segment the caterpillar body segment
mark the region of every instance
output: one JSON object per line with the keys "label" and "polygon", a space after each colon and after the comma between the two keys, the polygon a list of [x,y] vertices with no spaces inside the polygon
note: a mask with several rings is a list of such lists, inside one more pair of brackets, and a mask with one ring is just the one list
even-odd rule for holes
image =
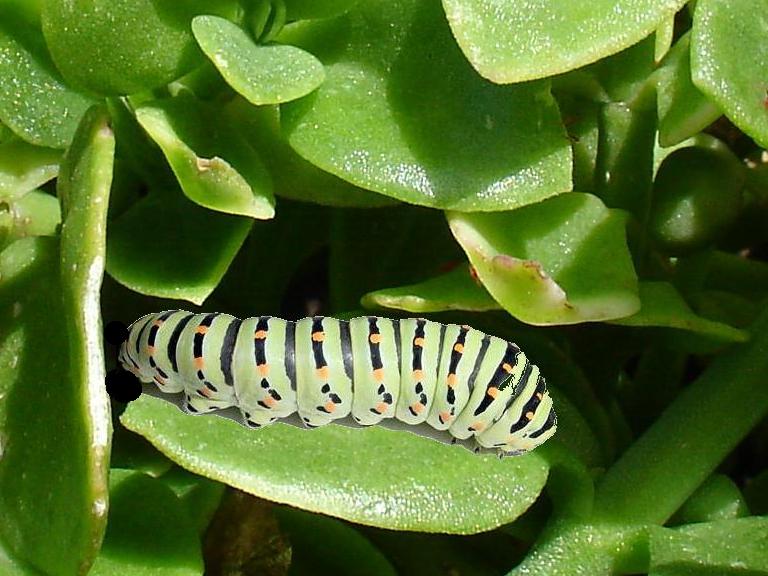
{"label": "caterpillar body segment", "polygon": [[557,420],[544,378],[516,345],[466,326],[446,325],[422,319],[395,320],[370,316],[345,321],[321,316],[305,318],[296,322],[265,316],[240,320],[224,313],[195,314],[178,310],[146,315],[132,324],[118,354],[119,363],[143,382],[156,384],[161,393],[184,393],[183,409],[191,415],[236,408],[244,425],[257,428],[297,414],[303,424],[310,428],[332,423],[366,426],[380,424],[439,439],[447,437],[463,445],[512,455],[532,450],[555,433]]}

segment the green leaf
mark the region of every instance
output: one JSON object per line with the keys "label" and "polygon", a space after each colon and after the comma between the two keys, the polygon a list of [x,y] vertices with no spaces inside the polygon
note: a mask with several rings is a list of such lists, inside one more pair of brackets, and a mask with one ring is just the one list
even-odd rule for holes
{"label": "green leaf", "polygon": [[[595,172],[595,193],[608,207],[624,209],[632,213],[639,222],[646,222],[650,203],[652,186],[654,145],[657,137],[655,108],[646,105],[633,107],[623,102],[608,103],[602,107],[599,119],[599,141]],[[644,96],[652,92],[644,92]],[[644,98],[643,104],[647,104]]]}
{"label": "green leaf", "polygon": [[199,45],[230,86],[254,105],[276,104],[297,99],[315,90],[324,80],[323,65],[311,54],[294,46],[278,45],[256,45],[243,29],[228,20],[212,16],[197,16],[192,23],[192,30]]}
{"label": "green leaf", "polygon": [[752,517],[690,525],[675,529],[655,527],[650,530],[650,574],[654,576],[681,576],[693,574],[716,574],[724,576],[768,573],[768,519],[760,517]]}
{"label": "green leaf", "polygon": [[653,188],[653,200],[649,217],[649,233],[665,254],[680,255],[704,249],[721,240],[737,219],[742,207],[742,189],[745,179],[745,172],[742,162],[731,152],[696,146],[678,149],[663,161],[656,175]]}
{"label": "green leaf", "polygon": [[616,574],[633,574],[642,573],[647,565],[647,530],[645,526],[613,524],[604,525],[563,522],[556,529],[545,532],[544,536],[537,544],[535,553],[527,555],[522,563],[509,572],[509,576],[550,576],[554,574],[572,574],[596,576],[612,576]]}
{"label": "green leaf", "polygon": [[[752,337],[746,344],[735,346],[715,359],[698,379],[686,387],[653,424],[622,456],[608,471],[597,487],[595,515],[606,520],[662,523],[671,516],[708,477],[721,462],[768,413],[768,388],[762,385],[768,365],[768,309],[764,308],[751,327]],[[727,426],[722,425],[723,412],[727,409],[729,414],[738,414],[738,418],[730,418]]]}
{"label": "green leaf", "polygon": [[62,155],[61,151],[32,145],[19,139],[13,138],[0,144],[0,201],[7,201],[17,198],[54,178],[58,174],[60,160]]}
{"label": "green leaf", "polygon": [[690,34],[685,34],[675,45],[664,59],[657,73],[659,132],[659,143],[665,147],[677,144],[699,133],[721,115],[720,110],[698,90],[691,79],[690,58]]}
{"label": "green leaf", "polygon": [[57,199],[49,194],[37,191],[33,191],[10,203],[0,203],[0,249],[15,240],[29,236],[51,236],[55,234],[61,221],[60,205]]}
{"label": "green leaf", "polygon": [[[151,0],[92,0],[77,2],[66,0],[47,0],[42,13],[43,32],[56,65],[68,81],[98,94],[130,94],[150,90],[171,82],[201,63],[203,57],[196,45],[188,24],[196,12],[194,2],[158,2]],[[206,11],[211,12],[228,1],[216,1]]]}
{"label": "green leaf", "polygon": [[103,270],[106,216],[112,170],[113,138],[104,112],[94,107],[84,117],[63,162],[58,183],[60,195],[64,200],[64,219],[60,247],[55,239],[40,238],[17,241],[0,254],[0,275],[4,280],[0,295],[0,324],[5,328],[0,343],[0,436],[3,450],[0,469],[0,537],[15,555],[51,575],[67,575],[87,571],[100,545],[106,519],[107,475],[111,429],[108,400],[104,387],[104,365],[100,311],[100,288]]}
{"label": "green leaf", "polygon": [[327,18],[341,14],[352,8],[359,0],[285,0],[287,11],[287,19],[290,21],[306,19]]}
{"label": "green leaf", "polygon": [[29,143],[50,148],[66,148],[73,136],[80,119],[92,102],[89,98],[74,91],[65,85],[50,59],[40,32],[18,18],[10,6],[0,6],[0,121]]}
{"label": "green leaf", "polygon": [[510,212],[465,214],[454,212],[447,214],[451,230],[474,266],[481,281],[495,300],[514,316],[524,322],[541,325],[568,324],[625,317],[636,312],[640,304],[637,292],[637,280],[626,244],[624,228],[625,218],[621,213],[607,209],[597,197],[588,194],[570,193],[527,207]]}
{"label": "green leaf", "polygon": [[171,166],[186,196],[200,205],[217,211],[263,219],[274,217],[274,201],[270,177],[258,154],[237,132],[228,121],[191,96],[181,95],[174,98],[151,102],[136,108],[136,118],[162,150]]}
{"label": "green leaf", "polygon": [[161,297],[187,300],[200,305],[216,287],[248,234],[253,221],[247,218],[218,213],[203,208],[187,200],[179,190],[155,190],[119,217],[110,227],[107,268],[108,273],[124,286],[143,294]]}
{"label": "green leaf", "polygon": [[768,114],[765,109],[768,98],[768,82],[765,75],[768,70],[768,46],[765,41],[768,30],[768,21],[764,16],[768,9],[768,0],[699,0],[696,7],[691,39],[691,71],[694,84],[718,106],[733,123],[750,136],[761,146],[768,147]]}
{"label": "green leaf", "polygon": [[253,106],[241,98],[235,98],[227,104],[225,112],[241,133],[262,157],[270,172],[274,183],[275,194],[287,198],[331,206],[350,207],[375,207],[391,205],[398,202],[394,199],[357,187],[352,184],[318,168],[298,155],[288,144],[280,129],[279,118],[279,108],[275,106]]}
{"label": "green leaf", "polygon": [[727,342],[745,342],[749,337],[747,332],[719,322],[712,321],[695,314],[673,285],[667,282],[640,282],[640,294],[641,308],[639,312],[631,316],[613,321],[611,323],[627,326],[645,327],[652,326],[660,326],[685,330]]}
{"label": "green leaf", "polygon": [[379,290],[366,294],[361,301],[362,305],[370,308],[381,307],[397,309],[415,313],[426,313],[449,310],[482,311],[500,309],[499,305],[471,275],[469,267],[465,265],[459,265],[451,271],[420,283],[407,286]]}
{"label": "green leaf", "polygon": [[360,574],[361,567],[365,567],[365,574],[372,576],[395,576],[396,572],[385,556],[354,528],[334,519],[287,507],[276,507],[275,512],[281,527],[288,535],[291,545],[291,574],[329,574],[354,576]]}
{"label": "green leaf", "polygon": [[20,562],[16,559],[10,557],[0,544],[0,569],[5,576],[41,576],[40,572],[26,564]]}
{"label": "green leaf", "polygon": [[226,488],[225,485],[188,472],[182,468],[174,466],[169,472],[161,476],[160,480],[173,491],[186,508],[189,517],[200,535],[204,534],[220,503]]}
{"label": "green leaf", "polygon": [[[533,503],[546,482],[547,465],[536,453],[500,460],[493,455],[479,456],[459,447],[446,445],[405,432],[373,427],[361,430],[333,425],[310,431],[280,423],[257,431],[249,430],[233,421],[215,416],[197,417],[184,414],[171,403],[145,395],[129,405],[121,420],[128,428],[145,436],[160,450],[183,467],[263,498],[365,524],[393,529],[465,534],[489,530],[516,518]],[[487,497],[487,486],[493,486],[492,498]]]}
{"label": "green leaf", "polygon": [[279,40],[300,46],[318,56],[326,67],[326,80],[313,95],[281,106],[283,128],[293,149],[313,164],[359,186],[414,204],[461,210],[496,210],[519,207],[571,189],[571,151],[547,83],[532,83],[506,87],[495,86],[479,78],[455,45],[439,7],[435,3],[406,0],[397,3],[374,0],[360,3],[343,16],[334,20],[304,21],[285,28]]}
{"label": "green leaf", "polygon": [[576,3],[569,0],[540,0],[533,2],[522,0],[503,2],[492,0],[442,0],[447,17],[457,41],[467,58],[481,75],[496,83],[511,83],[545,77],[575,69],[620,51],[648,36],[685,4],[685,0],[597,0],[587,3]]}
{"label": "green leaf", "polygon": [[173,492],[160,481],[142,473],[127,470],[113,469],[110,475],[110,496],[111,502],[108,527],[102,550],[89,574],[96,576],[144,576],[150,574],[160,576],[199,576],[203,574],[203,562],[199,537],[186,510]]}
{"label": "green leaf", "polygon": [[734,482],[727,476],[720,474],[714,474],[692,494],[690,498],[682,505],[673,518],[673,522],[677,524],[687,524],[732,519],[747,516],[749,512],[743,496]]}

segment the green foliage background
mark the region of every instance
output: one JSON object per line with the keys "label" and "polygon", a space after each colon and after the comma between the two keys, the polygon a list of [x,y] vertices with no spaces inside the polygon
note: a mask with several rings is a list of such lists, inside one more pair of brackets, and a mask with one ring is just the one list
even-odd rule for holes
{"label": "green foliage background", "polygon": [[[768,574],[768,154],[768,0],[442,0],[0,0],[0,573],[12,576],[256,574]],[[109,402],[103,379],[115,356],[102,343],[102,323],[178,307],[224,311],[237,315],[426,315],[439,321],[464,323],[519,343],[547,377],[559,416],[558,434],[534,453],[498,461],[402,432],[329,426],[311,433],[279,424],[255,433],[219,417],[194,418],[147,394],[127,407]]]}

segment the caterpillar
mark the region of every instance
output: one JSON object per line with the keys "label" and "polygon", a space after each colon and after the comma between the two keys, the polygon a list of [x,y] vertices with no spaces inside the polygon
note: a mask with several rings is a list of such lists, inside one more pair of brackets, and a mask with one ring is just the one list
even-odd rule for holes
{"label": "caterpillar", "polygon": [[194,314],[179,309],[146,315],[129,326],[118,351],[118,363],[144,383],[154,383],[160,392],[179,395],[180,408],[193,415],[234,408],[240,423],[254,429],[297,415],[301,424],[312,429],[333,422],[356,427],[382,424],[482,451],[495,451],[499,456],[520,454],[536,448],[556,432],[557,418],[543,376],[516,345],[464,325],[444,324],[417,318],[395,320],[371,316],[342,320],[317,315],[292,322],[269,316],[240,319],[221,313]]}

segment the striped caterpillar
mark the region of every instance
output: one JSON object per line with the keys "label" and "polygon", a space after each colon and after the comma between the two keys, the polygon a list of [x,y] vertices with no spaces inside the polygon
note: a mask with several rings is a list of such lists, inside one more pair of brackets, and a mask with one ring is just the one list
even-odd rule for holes
{"label": "striped caterpillar", "polygon": [[224,313],[197,314],[176,310],[146,315],[131,325],[117,355],[121,365],[145,383],[154,382],[162,393],[184,393],[182,409],[191,414],[201,414],[234,407],[243,425],[256,429],[297,413],[301,423],[310,429],[333,422],[354,426],[387,425],[437,439],[460,443],[466,447],[497,452],[501,456],[528,452],[555,434],[557,420],[543,376],[516,345],[466,326],[442,324],[422,319],[393,320],[379,317],[360,317],[345,321],[318,315],[293,322],[265,315],[241,320]]}

